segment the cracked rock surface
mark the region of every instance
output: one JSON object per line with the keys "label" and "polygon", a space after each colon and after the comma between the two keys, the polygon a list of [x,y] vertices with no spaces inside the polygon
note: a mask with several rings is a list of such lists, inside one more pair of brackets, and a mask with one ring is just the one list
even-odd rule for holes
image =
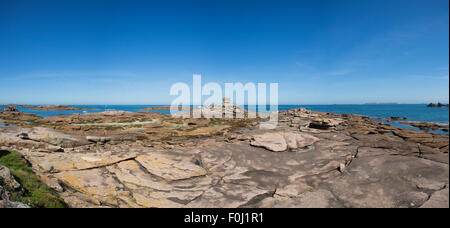
{"label": "cracked rock surface", "polygon": [[[43,126],[0,128],[0,145],[2,150],[15,150],[23,154],[42,181],[52,188],[72,207],[223,207],[227,208],[246,207],[391,207],[449,207],[448,135],[401,129],[373,121],[363,116],[347,114],[337,115],[298,109],[278,113],[280,119],[276,130],[260,130],[257,124],[241,124],[235,121],[210,124],[206,119],[194,120],[186,119],[184,123],[168,124],[158,115],[159,121],[144,120],[147,125],[140,128],[123,127],[112,130],[106,118],[134,121],[145,114],[106,113],[47,118],[41,122],[61,121],[68,126],[58,128],[71,130],[65,131]],[[104,123],[106,135],[92,135],[69,124],[80,119]],[[318,118],[326,120],[331,125],[324,129],[311,128],[309,123]],[[177,134],[161,138],[156,135],[169,132],[171,126]],[[143,131],[148,135],[150,139],[135,137]],[[201,137],[194,137],[196,132],[202,132]],[[223,126],[227,126],[225,131],[217,133]],[[100,132],[104,129],[95,128],[95,132]]]}

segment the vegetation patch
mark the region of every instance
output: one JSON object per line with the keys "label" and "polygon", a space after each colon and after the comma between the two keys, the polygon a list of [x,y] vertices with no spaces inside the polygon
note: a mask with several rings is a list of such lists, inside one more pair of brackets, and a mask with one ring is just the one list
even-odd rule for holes
{"label": "vegetation patch", "polygon": [[144,140],[148,140],[148,137],[144,135],[139,135],[135,138],[137,138],[137,140],[144,141]]}
{"label": "vegetation patch", "polygon": [[23,157],[20,153],[13,151],[6,151],[0,150],[0,164],[9,168],[11,172],[14,177],[22,186],[25,190],[24,194],[11,191],[11,195],[10,200],[15,201],[21,202],[35,208],[63,208],[67,207],[63,200],[58,196],[56,192],[51,189],[46,185],[39,180],[32,170],[27,164]]}

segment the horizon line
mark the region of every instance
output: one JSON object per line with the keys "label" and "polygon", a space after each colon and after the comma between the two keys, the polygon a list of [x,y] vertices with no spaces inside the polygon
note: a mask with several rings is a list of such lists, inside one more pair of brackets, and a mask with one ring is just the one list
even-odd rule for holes
{"label": "horizon line", "polygon": [[[45,104],[45,103],[40,104],[34,103],[36,104],[30,103],[0,103],[0,106],[16,105],[17,106],[23,105],[38,106],[54,106],[58,105],[81,106],[170,106],[170,104],[77,104],[61,103],[63,104],[49,103]],[[288,103],[282,104],[278,104],[278,106],[285,105],[294,105],[298,106],[305,105],[420,105],[425,105],[433,102],[423,103],[425,102],[417,103],[407,103],[385,102],[381,102],[379,103],[324,103],[296,104]],[[437,103],[448,104],[448,100],[447,102],[434,102],[432,103]],[[269,105],[271,104],[265,104],[267,105],[265,106]],[[189,106],[193,106],[192,104]],[[243,105],[247,105],[249,104],[245,104]]]}

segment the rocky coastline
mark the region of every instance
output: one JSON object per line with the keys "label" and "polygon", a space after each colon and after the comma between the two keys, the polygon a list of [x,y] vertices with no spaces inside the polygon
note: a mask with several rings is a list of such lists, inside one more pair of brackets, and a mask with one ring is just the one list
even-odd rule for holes
{"label": "rocky coastline", "polygon": [[80,110],[95,110],[93,109],[79,108],[68,105],[41,105],[43,106],[39,106],[31,107],[31,110],[48,111],[63,111]]}
{"label": "rocky coastline", "polygon": [[[141,110],[157,110],[161,111],[162,110],[167,110],[165,111],[171,110],[171,107],[169,106],[151,106],[153,107],[148,107]],[[189,110],[192,108],[188,107],[184,107],[180,106],[176,109],[180,111],[185,110]]]}
{"label": "rocky coastline", "polygon": [[390,208],[403,207],[448,207],[449,163],[449,135],[398,128],[359,115],[316,112],[304,108],[278,112],[279,120],[276,129],[268,130],[260,129],[258,124],[268,120],[264,115],[254,119],[178,118],[155,112],[133,112],[113,111],[97,113],[75,114],[44,118],[20,112],[9,113],[1,112],[0,119],[16,123],[18,127],[0,127],[0,151],[18,151],[30,165],[34,173],[70,207],[252,207],[386,207]]}
{"label": "rocky coastline", "polygon": [[449,130],[449,125],[447,124],[440,124],[428,122],[416,122],[404,121],[399,123],[404,124],[419,128],[420,129],[425,131],[436,130],[440,130],[444,132],[448,132]]}

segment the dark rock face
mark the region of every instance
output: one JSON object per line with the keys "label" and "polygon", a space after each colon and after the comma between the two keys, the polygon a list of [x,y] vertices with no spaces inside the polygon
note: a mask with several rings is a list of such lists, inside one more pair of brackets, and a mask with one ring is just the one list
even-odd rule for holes
{"label": "dark rock face", "polygon": [[24,191],[22,187],[15,179],[11,174],[8,168],[4,166],[0,165],[0,208],[28,208],[30,207],[22,203],[16,202],[11,202],[8,197],[9,193],[6,189],[10,189],[10,191],[18,192],[23,193],[23,190]]}
{"label": "dark rock face", "polygon": [[8,107],[4,109],[4,112],[16,112],[19,110],[15,107],[17,106],[6,106]]}
{"label": "dark rock face", "polygon": [[0,185],[2,186],[6,186],[11,189],[19,191],[21,191],[21,186],[15,179],[11,174],[9,169],[7,167],[0,165]]}
{"label": "dark rock face", "polygon": [[449,104],[443,104],[439,102],[437,104],[433,102],[431,102],[431,103],[426,106],[429,107],[449,107]]}
{"label": "dark rock face", "polygon": [[19,202],[13,202],[9,200],[8,194],[5,189],[3,189],[0,185],[0,208],[29,208],[29,206]]}
{"label": "dark rock face", "polygon": [[405,117],[397,117],[394,116],[389,118],[391,120],[405,120],[409,118]]}

